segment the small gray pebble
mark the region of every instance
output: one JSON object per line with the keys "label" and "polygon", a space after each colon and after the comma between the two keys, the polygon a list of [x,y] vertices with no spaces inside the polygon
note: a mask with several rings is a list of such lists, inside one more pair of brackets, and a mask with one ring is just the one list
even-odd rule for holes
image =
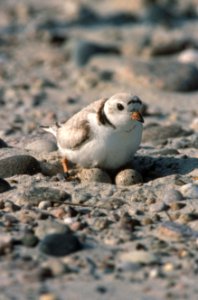
{"label": "small gray pebble", "polygon": [[39,240],[38,239],[33,233],[27,233],[23,236],[22,240],[22,244],[27,247],[32,247],[36,246]]}
{"label": "small gray pebble", "polygon": [[180,188],[180,189],[183,195],[189,198],[198,198],[198,184],[189,183],[184,185]]}
{"label": "small gray pebble", "polygon": [[81,191],[77,191],[79,192],[74,192],[72,195],[72,202],[78,204],[80,204],[81,202],[81,204],[87,201],[91,198],[92,198],[92,195],[90,193]]}
{"label": "small gray pebble", "polygon": [[49,219],[45,220],[38,220],[37,223],[37,227],[35,227],[35,234],[39,239],[43,239],[46,235],[50,234],[59,233],[67,233],[69,230],[68,226],[67,226],[64,224],[60,223],[53,219]]}
{"label": "small gray pebble", "polygon": [[140,173],[135,170],[131,169],[126,169],[121,171],[116,175],[115,180],[116,185],[125,186],[129,186],[135,184],[144,182],[143,181],[143,179]]}
{"label": "small gray pebble", "polygon": [[79,173],[80,180],[83,182],[99,182],[108,183],[112,183],[110,176],[104,171],[98,168],[93,168],[91,169],[82,169]]}
{"label": "small gray pebble", "polygon": [[41,139],[37,139],[39,140],[36,140],[27,144],[25,148],[26,149],[32,151],[38,152],[42,152],[49,153],[57,150],[57,146],[55,142],[51,140]]}
{"label": "small gray pebble", "polygon": [[27,174],[32,175],[37,173],[40,172],[40,166],[38,161],[33,157],[29,155],[17,155],[13,156],[6,158],[0,160],[0,177],[6,178],[4,177],[9,177],[20,174]]}
{"label": "small gray pebble", "polygon": [[70,199],[70,195],[67,192],[52,188],[36,186],[31,186],[27,188],[26,189],[21,196],[21,201],[23,202],[22,204],[26,203],[26,202],[30,203],[34,205],[38,205],[41,201],[48,201],[57,202],[66,200]]}
{"label": "small gray pebble", "polygon": [[174,189],[170,189],[166,191],[164,196],[163,198],[163,202],[167,204],[170,204],[171,203],[180,201],[184,199],[181,193],[181,192],[178,191]]}
{"label": "small gray pebble", "polygon": [[43,200],[45,201],[41,201],[38,206],[39,209],[43,209],[44,210],[50,207],[51,207],[51,202],[47,200]]}
{"label": "small gray pebble", "polygon": [[149,206],[150,213],[151,212],[155,213],[165,211],[170,207],[168,206],[163,202],[159,203],[156,203]]}

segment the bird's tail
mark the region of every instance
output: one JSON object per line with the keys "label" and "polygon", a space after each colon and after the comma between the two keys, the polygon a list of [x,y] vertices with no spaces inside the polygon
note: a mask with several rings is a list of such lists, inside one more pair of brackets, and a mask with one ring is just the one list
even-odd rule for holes
{"label": "bird's tail", "polygon": [[60,126],[61,125],[57,123],[52,126],[41,126],[39,127],[46,131],[51,133],[52,134],[56,137],[57,137],[57,131]]}

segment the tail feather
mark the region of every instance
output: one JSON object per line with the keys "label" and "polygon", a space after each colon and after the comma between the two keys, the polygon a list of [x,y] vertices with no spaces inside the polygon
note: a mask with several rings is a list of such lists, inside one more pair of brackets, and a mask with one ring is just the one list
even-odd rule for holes
{"label": "tail feather", "polygon": [[41,126],[39,127],[46,131],[52,134],[56,137],[57,137],[57,131],[60,126],[57,122],[55,125],[51,126]]}

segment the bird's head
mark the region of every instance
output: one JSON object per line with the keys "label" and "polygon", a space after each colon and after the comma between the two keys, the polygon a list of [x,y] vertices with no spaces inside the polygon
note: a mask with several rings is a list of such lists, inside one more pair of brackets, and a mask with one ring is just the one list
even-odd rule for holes
{"label": "bird's head", "polygon": [[125,129],[130,128],[134,125],[142,126],[142,124],[144,120],[140,112],[142,107],[142,102],[139,98],[139,97],[126,93],[118,93],[109,98],[106,102],[104,106],[104,111],[107,117],[113,125],[117,128],[127,128]]}

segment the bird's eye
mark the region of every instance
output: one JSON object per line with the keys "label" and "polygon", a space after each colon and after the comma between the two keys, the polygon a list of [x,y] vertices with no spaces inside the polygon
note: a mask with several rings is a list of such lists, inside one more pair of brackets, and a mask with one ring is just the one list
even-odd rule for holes
{"label": "bird's eye", "polygon": [[118,110],[121,110],[119,111],[124,110],[124,106],[122,104],[118,103],[117,106]]}

